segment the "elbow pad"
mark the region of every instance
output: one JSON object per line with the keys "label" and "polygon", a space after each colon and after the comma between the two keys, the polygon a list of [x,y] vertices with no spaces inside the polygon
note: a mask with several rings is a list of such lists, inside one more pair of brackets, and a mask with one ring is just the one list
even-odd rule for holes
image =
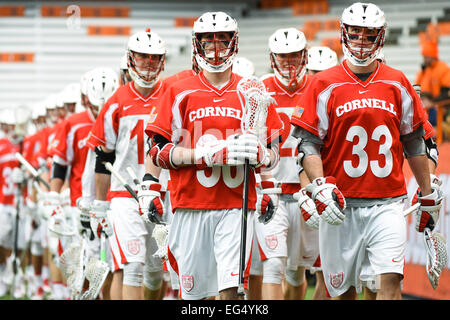
{"label": "elbow pad", "polygon": [[64,181],[66,178],[68,167],[66,166],[61,165],[53,161],[51,171],[51,177],[52,179],[56,178],[60,179]]}
{"label": "elbow pad", "polygon": [[175,148],[175,145],[161,135],[155,135],[153,139],[150,140],[150,147],[149,154],[152,161],[154,165],[160,167],[164,169],[177,169],[172,160],[173,149]]}
{"label": "elbow pad", "polygon": [[95,148],[96,158],[95,169],[95,173],[98,173],[111,175],[110,171],[106,169],[105,164],[105,162],[109,162],[113,164],[115,160],[115,152],[104,152],[100,146],[99,146]]}
{"label": "elbow pad", "polygon": [[402,143],[404,153],[406,158],[423,155],[427,154],[426,150],[426,146],[423,138],[424,130],[421,125],[418,129],[409,134],[401,136],[400,139]]}

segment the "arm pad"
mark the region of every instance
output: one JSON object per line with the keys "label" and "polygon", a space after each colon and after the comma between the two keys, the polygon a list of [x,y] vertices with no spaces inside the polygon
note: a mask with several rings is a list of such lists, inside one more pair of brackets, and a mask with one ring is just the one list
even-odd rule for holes
{"label": "arm pad", "polygon": [[56,178],[60,179],[64,181],[66,178],[67,171],[68,167],[59,164],[54,161],[53,160],[51,171],[51,179]]}
{"label": "arm pad", "polygon": [[172,158],[172,153],[175,145],[161,135],[156,135],[151,139],[151,143],[149,153],[151,159],[154,165],[166,169],[178,169],[173,163]]}
{"label": "arm pad", "polygon": [[107,170],[104,163],[107,162],[111,162],[109,163],[113,164],[115,160],[115,152],[104,152],[100,146],[99,146],[95,148],[96,158],[95,169],[95,173],[98,173],[111,175],[111,171]]}
{"label": "arm pad", "polygon": [[403,145],[403,150],[406,158],[423,155],[427,154],[426,150],[426,146],[423,138],[424,132],[423,126],[420,126],[419,128],[411,133],[406,135],[400,136],[400,139]]}

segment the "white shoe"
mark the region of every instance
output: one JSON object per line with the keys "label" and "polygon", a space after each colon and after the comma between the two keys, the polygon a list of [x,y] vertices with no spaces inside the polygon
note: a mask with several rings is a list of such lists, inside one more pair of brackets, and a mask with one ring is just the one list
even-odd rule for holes
{"label": "white shoe", "polygon": [[34,294],[33,296],[32,294],[31,300],[43,300],[44,298],[44,291],[42,287],[39,287]]}
{"label": "white shoe", "polygon": [[4,282],[0,280],[0,297],[2,297],[6,295],[9,291],[8,285],[4,283]]}
{"label": "white shoe", "polygon": [[17,299],[21,299],[25,297],[26,291],[25,285],[23,281],[20,281],[20,282],[16,284],[14,291],[14,298]]}

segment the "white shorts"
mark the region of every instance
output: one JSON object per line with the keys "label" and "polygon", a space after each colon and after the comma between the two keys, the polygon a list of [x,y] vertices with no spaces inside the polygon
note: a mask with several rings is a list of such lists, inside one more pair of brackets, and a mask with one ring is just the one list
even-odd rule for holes
{"label": "white shorts", "polygon": [[[241,209],[209,210],[194,210],[180,209],[174,214],[169,235],[169,260],[172,267],[178,274],[182,299],[191,300],[197,300],[218,295],[221,290],[238,286],[239,280],[240,245],[241,235]],[[248,212],[247,223],[246,252],[246,266],[244,276],[244,285],[248,286],[249,265],[253,235],[253,222],[254,210]]]}
{"label": "white shorts", "polygon": [[154,227],[153,224],[147,224],[143,221],[138,212],[138,203],[134,198],[116,197],[111,200],[110,209],[108,212],[108,218],[113,227],[113,235],[108,238],[113,257],[114,266],[114,270],[122,269],[124,264],[132,262],[139,262],[144,264],[149,272],[156,272],[162,270],[162,263],[161,259],[152,256],[157,250],[157,243],[151,235]]}
{"label": "white shorts", "polygon": [[313,268],[319,256],[318,230],[308,227],[301,216],[297,201],[287,201],[280,199],[278,209],[272,220],[267,224],[256,222],[255,229],[261,253],[262,260],[273,257],[287,257],[287,269],[295,270],[300,266],[309,268]]}
{"label": "white shorts", "polygon": [[[263,273],[262,263],[260,253],[260,251],[258,247],[258,243],[257,239],[256,232],[254,232],[252,246],[252,255],[251,260],[250,275],[262,275]],[[257,219],[253,219],[255,225],[259,223]]]}
{"label": "white shorts", "polygon": [[330,225],[324,220],[320,220],[319,237],[322,267],[326,287],[331,297],[336,297],[346,292],[351,286],[355,287],[358,293],[367,282],[373,282],[379,274],[390,273],[397,273],[403,275],[406,240],[406,220],[403,215],[404,201],[399,201],[394,203],[363,208],[346,208],[344,223],[337,226]]}
{"label": "white shorts", "polygon": [[[0,245],[8,249],[13,249],[14,245],[15,230],[16,220],[16,209],[13,205],[8,205],[0,204]],[[18,232],[17,245],[19,250],[25,249],[26,243],[25,237],[26,229],[26,219],[20,216],[18,228]]]}

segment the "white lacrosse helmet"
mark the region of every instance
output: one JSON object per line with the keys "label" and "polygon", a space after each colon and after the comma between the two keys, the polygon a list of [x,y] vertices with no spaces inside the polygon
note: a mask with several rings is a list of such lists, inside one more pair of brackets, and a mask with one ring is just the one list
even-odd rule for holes
{"label": "white lacrosse helmet", "polygon": [[[150,88],[156,84],[159,78],[159,74],[164,70],[166,49],[164,40],[156,33],[147,29],[148,30],[135,33],[129,39],[127,48],[128,70],[132,79],[141,87]],[[146,67],[138,66],[138,64],[147,63],[141,60],[139,63],[135,56],[135,53],[149,54],[151,57],[149,63]]]}
{"label": "white lacrosse helmet", "polygon": [[87,83],[87,96],[90,104],[99,109],[95,110],[98,112],[103,106],[110,97],[111,97],[118,87],[118,77],[116,73],[113,69],[105,67],[100,67],[94,69],[89,73]]}
{"label": "white lacrosse helmet", "polygon": [[384,64],[386,64],[386,60],[383,49],[380,49],[376,58],[378,61]]}
{"label": "white lacrosse helmet", "polygon": [[243,77],[247,77],[251,76],[255,74],[255,68],[253,62],[248,59],[244,57],[237,57],[234,62],[233,65],[232,69],[233,73],[235,73]]}
{"label": "white lacrosse helmet", "polygon": [[[387,26],[384,12],[377,6],[371,3],[362,3],[358,2],[345,9],[342,15],[340,23],[341,25],[341,39],[342,47],[345,58],[349,60],[353,65],[360,66],[366,66],[373,62],[377,57],[379,52],[384,45],[386,26]],[[353,26],[362,27],[362,41],[359,40],[361,34],[352,34],[348,32],[349,26]],[[364,35],[365,28],[377,30],[377,34],[368,36]]]}
{"label": "white lacrosse helmet", "polygon": [[120,85],[122,85],[126,84],[132,80],[128,71],[128,57],[126,52],[121,58],[120,63],[119,70],[120,76],[119,74]]}
{"label": "white lacrosse helmet", "polygon": [[[194,23],[192,32],[193,54],[200,68],[209,72],[223,72],[233,65],[234,60],[238,52],[238,34],[239,32],[236,20],[224,12],[207,12],[200,16]],[[231,33],[230,41],[225,41],[222,39],[216,39],[215,34],[213,39],[201,41],[201,35],[205,33],[218,33],[223,32]],[[207,45],[213,43],[213,47],[206,48]]]}
{"label": "white lacrosse helmet", "polygon": [[[295,28],[284,28],[282,29],[278,29],[275,33],[271,35],[268,42],[269,46],[271,65],[278,80],[285,86],[290,87],[292,83],[300,84],[306,72],[306,64],[308,59],[306,46],[307,42],[303,32]],[[278,62],[276,56],[279,54],[284,54],[295,53],[299,52],[299,57],[290,61],[282,65]]]}
{"label": "white lacrosse helmet", "polygon": [[337,65],[338,61],[336,52],[329,48],[325,46],[315,46],[308,49],[308,61],[305,67],[309,70],[318,71],[322,71],[330,68]]}
{"label": "white lacrosse helmet", "polygon": [[80,83],[76,82],[75,83],[71,83],[64,88],[63,93],[63,102],[66,103],[76,103],[80,101],[81,85]]}

